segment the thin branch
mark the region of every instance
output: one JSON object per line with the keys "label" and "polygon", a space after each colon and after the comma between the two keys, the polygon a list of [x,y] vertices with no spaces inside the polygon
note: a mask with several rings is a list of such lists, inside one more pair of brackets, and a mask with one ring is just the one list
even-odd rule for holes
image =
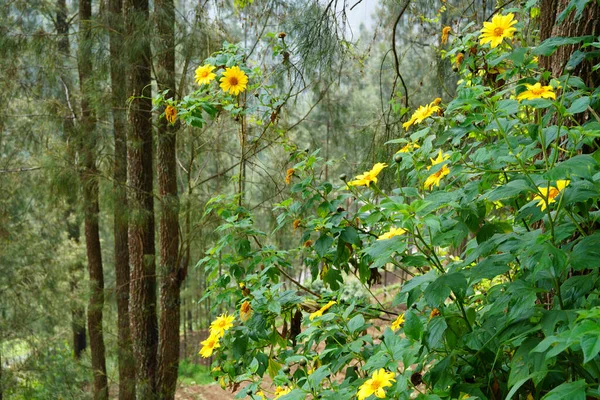
{"label": "thin branch", "polygon": [[410,0],[407,0],[405,5],[399,14],[395,22],[394,21],[392,40],[392,49],[394,56],[395,65],[396,73],[399,78],[400,79],[405,92],[405,107],[408,108],[409,106],[409,99],[407,87],[399,69],[399,61],[396,49],[396,40],[397,26],[399,22],[405,11],[410,3]]}

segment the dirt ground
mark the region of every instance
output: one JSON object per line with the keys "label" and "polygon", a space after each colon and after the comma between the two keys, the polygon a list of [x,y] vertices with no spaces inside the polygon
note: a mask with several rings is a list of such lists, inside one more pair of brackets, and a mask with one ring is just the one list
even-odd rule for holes
{"label": "dirt ground", "polygon": [[211,385],[195,386],[180,386],[177,391],[175,397],[176,400],[229,400],[234,399],[234,394],[223,390],[218,384],[209,384]]}

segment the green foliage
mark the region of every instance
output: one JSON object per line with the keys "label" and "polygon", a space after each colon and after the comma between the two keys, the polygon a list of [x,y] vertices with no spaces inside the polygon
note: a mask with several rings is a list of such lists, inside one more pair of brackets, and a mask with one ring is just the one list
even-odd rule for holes
{"label": "green foliage", "polygon": [[25,354],[21,353],[14,358],[2,361],[8,361],[9,368],[3,367],[3,389],[8,398],[17,400],[36,399],[64,399],[71,398],[84,399],[91,398],[86,390],[86,386],[91,384],[90,377],[85,366],[73,362],[72,349],[65,343],[58,343],[54,342],[52,347],[38,350],[33,358],[29,352]]}
{"label": "green foliage", "polygon": [[194,363],[186,359],[179,362],[178,379],[179,381],[186,385],[200,385],[209,384],[213,382],[209,369],[205,366],[195,363]]}
{"label": "green foliage", "polygon": [[[596,140],[600,121],[578,118],[600,103],[600,93],[572,75],[553,77],[539,68],[534,54],[548,54],[558,46],[578,42],[580,37],[546,42],[536,49],[529,47],[517,32],[515,45],[505,42],[494,48],[480,44],[471,24],[464,29],[445,56],[453,60],[462,53],[457,94],[438,115],[433,110],[410,127],[414,132],[388,143],[418,144],[387,161],[390,166],[367,186],[337,185],[321,180],[322,159],[318,152],[291,152],[290,198],[274,205],[278,224],[271,234],[256,228],[254,215],[233,198],[219,197],[207,204],[206,214],[220,217],[219,240],[199,263],[211,279],[210,291],[220,299],[252,305],[249,320],[237,321],[221,340],[221,347],[216,350],[216,375],[225,384],[246,386],[237,397],[259,398],[259,389],[269,398],[354,398],[361,387],[368,387],[380,369],[393,372],[396,382],[385,388],[386,397],[401,399],[511,398],[578,399],[597,397],[600,378],[600,300],[598,296],[598,207],[600,179]],[[341,294],[352,281],[367,287],[376,282],[382,269],[402,271],[410,277],[395,294],[393,303],[408,311],[403,313],[378,299],[343,298]],[[309,269],[312,277],[332,290],[321,295],[296,278],[293,266]],[[286,249],[274,246],[272,238],[291,224],[294,228],[296,245]],[[531,84],[544,82],[542,92],[532,92]],[[262,382],[269,374],[277,391]],[[517,23],[518,33],[525,24]]]}

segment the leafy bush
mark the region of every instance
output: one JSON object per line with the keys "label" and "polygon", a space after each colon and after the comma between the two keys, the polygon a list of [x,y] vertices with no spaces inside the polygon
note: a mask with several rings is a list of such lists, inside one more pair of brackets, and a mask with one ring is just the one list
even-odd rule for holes
{"label": "leafy bush", "polygon": [[[275,206],[279,226],[269,235],[256,228],[252,214],[233,197],[220,196],[207,204],[206,213],[221,217],[220,239],[199,263],[208,273],[217,302],[235,299],[242,310],[238,317],[223,316],[215,322],[212,342],[204,342],[203,354],[216,354],[215,376],[240,391],[238,397],[292,399],[314,398],[335,399],[365,398],[482,399],[515,398],[578,399],[600,396],[600,302],[598,298],[598,269],[600,263],[597,202],[600,197],[600,172],[596,139],[600,136],[600,119],[593,109],[599,106],[600,92],[569,73],[556,78],[538,67],[538,56],[551,54],[560,45],[588,40],[588,46],[600,46],[588,38],[553,38],[536,47],[526,46],[518,16],[497,14],[482,35],[470,25],[456,35],[452,48],[444,54],[456,65],[461,76],[456,97],[446,105],[439,98],[419,108],[405,124],[406,136],[387,143],[401,148],[394,158],[337,185],[319,180],[322,161],[317,153],[293,152],[287,176],[291,197]],[[356,277],[365,289],[378,280],[381,269],[399,270],[410,277],[396,293],[392,305],[341,296],[350,277]],[[320,278],[331,291],[323,295],[295,279],[292,267],[300,263],[310,269],[313,279]],[[290,224],[300,235],[296,248],[278,249],[270,236],[284,233]],[[576,55],[568,64],[571,68],[586,58]],[[262,381],[269,374],[276,389]]]}

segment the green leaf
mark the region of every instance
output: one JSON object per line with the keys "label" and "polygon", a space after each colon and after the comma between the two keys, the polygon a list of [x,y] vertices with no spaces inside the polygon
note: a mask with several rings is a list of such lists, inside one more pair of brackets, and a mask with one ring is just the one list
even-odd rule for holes
{"label": "green leaf", "polygon": [[552,37],[547,39],[538,46],[533,52],[536,55],[548,56],[554,53],[558,47],[565,45],[576,44],[582,42],[588,41],[592,41],[595,39],[594,36],[583,36],[579,37]]}
{"label": "green leaf", "polygon": [[353,244],[357,246],[361,246],[361,241],[359,237],[358,233],[356,229],[350,226],[346,226],[340,235],[340,239],[347,243]]}
{"label": "green leaf", "polygon": [[426,301],[433,307],[439,307],[449,296],[451,292],[454,292],[456,296],[460,298],[463,297],[467,286],[467,281],[465,275],[460,272],[453,272],[455,273],[443,274],[428,286],[424,293]]}
{"label": "green leaf", "polygon": [[326,377],[330,375],[331,371],[330,371],[328,366],[321,366],[315,371],[310,375],[308,377],[308,382],[311,387],[312,388],[316,390],[319,389],[321,381]]}
{"label": "green leaf", "polygon": [[558,164],[543,176],[550,180],[568,179],[572,176],[578,176],[591,179],[595,171],[597,171],[598,163],[591,155],[584,154],[582,155],[578,155],[562,162]]}
{"label": "green leaf", "polygon": [[348,320],[348,330],[349,328],[351,334],[353,334],[358,330],[364,327],[365,323],[365,320],[362,314],[357,314],[357,315],[353,317],[349,322]]}
{"label": "green leaf", "polygon": [[406,336],[414,340],[420,340],[421,336],[423,332],[423,325],[419,317],[411,310],[405,313],[404,332]]}
{"label": "green leaf", "polygon": [[586,96],[587,97],[582,97],[575,100],[567,110],[567,113],[574,114],[580,113],[585,111],[588,107],[590,104],[590,98]]}
{"label": "green leaf", "polygon": [[564,383],[560,385],[552,390],[541,399],[543,400],[585,400],[586,396],[585,391],[587,386],[585,380],[582,379],[574,382]]}
{"label": "green leaf", "polygon": [[427,332],[426,341],[428,345],[431,349],[439,347],[443,344],[443,336],[448,326],[444,318],[440,316],[433,318],[429,323]]}
{"label": "green leaf", "polygon": [[305,400],[307,395],[305,392],[299,389],[294,389],[289,393],[278,398],[280,400]]}
{"label": "green leaf", "polygon": [[584,356],[584,364],[590,361],[596,357],[600,351],[600,335],[596,334],[592,334],[590,335],[585,335],[580,339],[580,343]]}
{"label": "green leaf", "polygon": [[511,181],[506,184],[495,189],[487,194],[486,198],[490,201],[495,201],[513,197],[522,193],[533,191],[525,180],[518,179]]}
{"label": "green leaf", "polygon": [[314,245],[315,250],[320,257],[323,257],[330,249],[333,242],[333,238],[325,234],[322,234],[317,240]]}
{"label": "green leaf", "polygon": [[575,270],[582,270],[600,267],[600,233],[597,232],[592,235],[583,238],[578,244],[574,246],[573,250],[570,254],[570,261],[571,267]]}

